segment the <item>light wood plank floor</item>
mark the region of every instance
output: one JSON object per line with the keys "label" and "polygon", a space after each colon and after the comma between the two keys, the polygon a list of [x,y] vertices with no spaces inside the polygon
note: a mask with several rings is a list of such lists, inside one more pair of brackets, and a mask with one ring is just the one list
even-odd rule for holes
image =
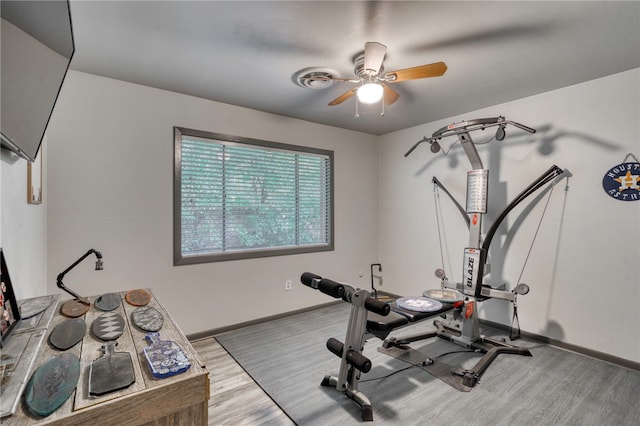
{"label": "light wood plank floor", "polygon": [[213,337],[191,342],[209,372],[210,386],[210,395],[208,416],[210,425],[241,425],[245,426],[256,425],[295,425],[290,419],[252,379]]}

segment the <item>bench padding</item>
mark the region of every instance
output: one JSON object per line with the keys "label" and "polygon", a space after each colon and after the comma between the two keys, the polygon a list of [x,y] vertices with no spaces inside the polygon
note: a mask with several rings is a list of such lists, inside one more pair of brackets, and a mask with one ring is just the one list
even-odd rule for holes
{"label": "bench padding", "polygon": [[379,338],[383,340],[395,329],[405,326],[411,323],[421,321],[445,313],[453,308],[453,304],[449,303],[442,303],[442,309],[432,312],[422,312],[412,311],[398,307],[395,303],[390,303],[391,311],[386,317],[372,312],[368,312],[367,319],[367,331]]}

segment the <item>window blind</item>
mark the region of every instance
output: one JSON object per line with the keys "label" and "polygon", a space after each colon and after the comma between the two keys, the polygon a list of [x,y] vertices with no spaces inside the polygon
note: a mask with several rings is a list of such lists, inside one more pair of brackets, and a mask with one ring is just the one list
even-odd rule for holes
{"label": "window blind", "polygon": [[244,253],[244,257],[292,253],[316,247],[321,249],[332,248],[331,215],[331,154],[306,152],[278,144],[261,141],[261,145],[224,140],[181,134],[179,143],[180,173],[179,185],[180,189],[180,258],[214,255]]}

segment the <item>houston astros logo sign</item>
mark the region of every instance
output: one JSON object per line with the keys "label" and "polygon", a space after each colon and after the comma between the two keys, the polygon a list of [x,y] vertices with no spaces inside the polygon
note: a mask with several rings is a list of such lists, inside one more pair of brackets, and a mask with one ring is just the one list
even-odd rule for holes
{"label": "houston astros logo sign", "polygon": [[640,200],[640,163],[630,153],[627,158],[631,155],[637,162],[625,162],[615,166],[607,171],[603,178],[603,189],[612,198],[622,201],[635,201]]}

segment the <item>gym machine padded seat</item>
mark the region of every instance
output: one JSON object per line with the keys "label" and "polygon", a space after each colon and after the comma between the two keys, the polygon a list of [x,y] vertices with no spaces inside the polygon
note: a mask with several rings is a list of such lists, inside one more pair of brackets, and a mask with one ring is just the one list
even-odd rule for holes
{"label": "gym machine padded seat", "polygon": [[441,315],[449,311],[454,307],[452,303],[442,303],[442,308],[436,311],[428,312],[424,312],[412,311],[398,307],[393,301],[390,305],[391,311],[387,316],[383,316],[370,311],[367,314],[367,331],[384,341],[388,335],[395,329],[405,326],[411,323],[418,322],[432,317]]}

